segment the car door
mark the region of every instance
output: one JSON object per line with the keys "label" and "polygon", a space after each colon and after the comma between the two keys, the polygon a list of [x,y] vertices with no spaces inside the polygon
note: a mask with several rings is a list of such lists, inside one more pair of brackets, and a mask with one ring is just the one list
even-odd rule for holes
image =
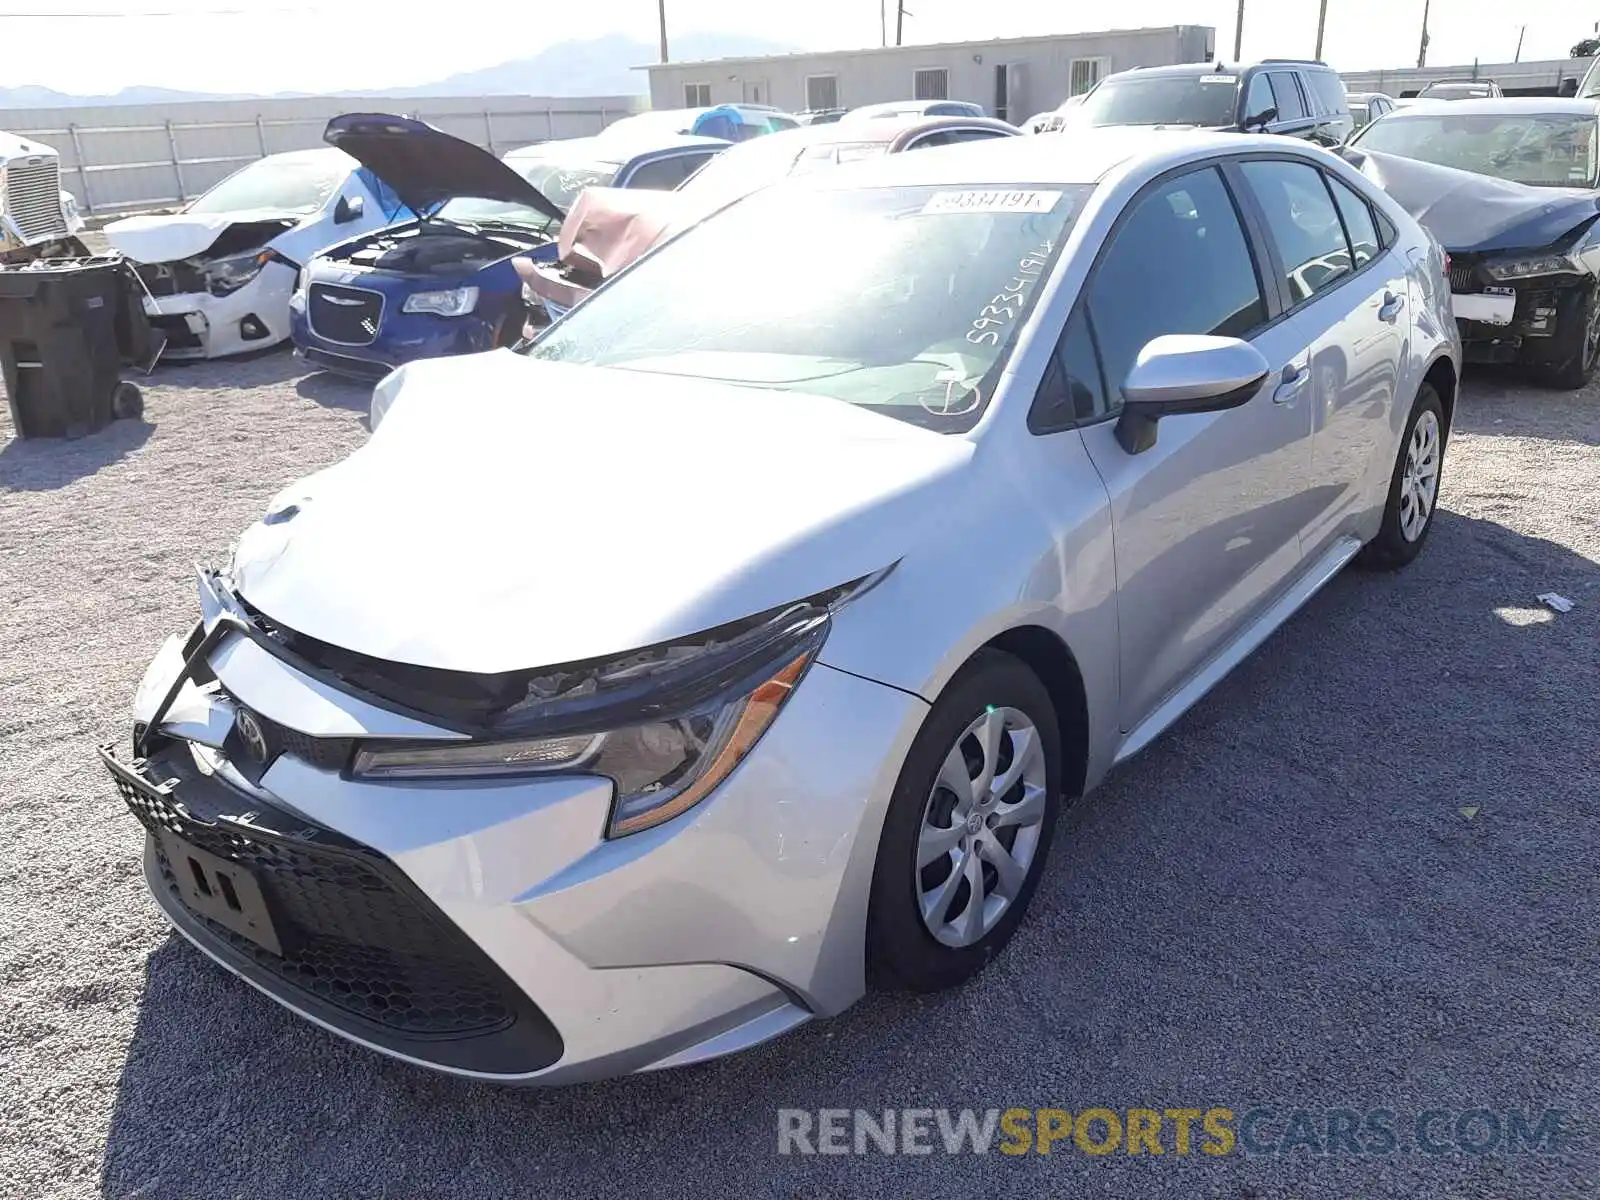
{"label": "car door", "polygon": [[1124,451],[1115,434],[1115,420],[1101,420],[1082,429],[1082,438],[1110,496],[1118,587],[1122,728],[1135,728],[1269,604],[1300,567],[1300,533],[1308,515],[1303,499],[1310,452],[1311,412],[1298,396],[1306,377],[1306,348],[1288,322],[1271,322],[1278,303],[1255,259],[1242,217],[1221,171],[1213,164],[1156,182],[1129,206],[1098,259],[1081,301],[1083,314],[1076,355],[1091,343],[1099,370],[1105,417],[1120,409],[1120,386],[1144,345],[1162,334],[1199,333],[1248,338],[1266,356],[1272,372],[1259,394],[1235,410],[1162,419],[1155,445],[1137,455]]}
{"label": "car door", "polygon": [[1302,549],[1311,561],[1356,523],[1371,493],[1370,472],[1378,443],[1385,436],[1403,353],[1404,311],[1409,299],[1406,263],[1382,251],[1372,211],[1359,195],[1303,158],[1255,158],[1237,164],[1248,200],[1258,207],[1280,293],[1296,333],[1310,348],[1310,375],[1303,400],[1314,421],[1307,493],[1311,509]]}

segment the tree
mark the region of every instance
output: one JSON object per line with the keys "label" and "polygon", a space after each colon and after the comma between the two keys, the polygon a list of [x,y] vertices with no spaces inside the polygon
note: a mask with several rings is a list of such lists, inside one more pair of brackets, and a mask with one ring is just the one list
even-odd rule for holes
{"label": "tree", "polygon": [[1574,45],[1569,52],[1569,58],[1580,58],[1593,57],[1600,53],[1600,37],[1591,37],[1582,40]]}

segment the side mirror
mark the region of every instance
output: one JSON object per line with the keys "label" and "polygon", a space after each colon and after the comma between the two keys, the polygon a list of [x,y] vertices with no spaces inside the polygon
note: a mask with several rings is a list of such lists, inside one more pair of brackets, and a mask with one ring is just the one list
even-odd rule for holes
{"label": "side mirror", "polygon": [[1271,106],[1254,116],[1246,119],[1242,124],[1243,130],[1247,132],[1253,129],[1264,131],[1268,125],[1278,119],[1278,110],[1275,106]]}
{"label": "side mirror", "polygon": [[1122,386],[1124,403],[1115,431],[1119,443],[1128,454],[1139,454],[1155,445],[1157,422],[1163,417],[1225,410],[1241,406],[1257,394],[1271,369],[1259,351],[1241,339],[1203,335],[1162,335],[1145,344]]}
{"label": "side mirror", "polygon": [[1578,89],[1578,80],[1574,77],[1566,77],[1561,80],[1558,90],[1558,98],[1576,98]]}
{"label": "side mirror", "polygon": [[344,224],[358,219],[364,215],[364,198],[359,196],[353,197],[340,196],[335,209],[334,218],[335,224]]}

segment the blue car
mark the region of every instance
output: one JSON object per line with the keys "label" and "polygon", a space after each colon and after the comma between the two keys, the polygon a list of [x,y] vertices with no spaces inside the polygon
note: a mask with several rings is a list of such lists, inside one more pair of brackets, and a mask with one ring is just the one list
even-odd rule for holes
{"label": "blue car", "polygon": [[370,167],[419,218],[339,243],[306,263],[291,303],[291,334],[300,356],[323,369],[370,381],[413,359],[479,352],[516,342],[522,331],[521,283],[511,260],[518,256],[554,261],[561,220],[582,189],[592,185],[671,189],[730,143],[716,139],[675,134],[642,142],[619,135],[542,143],[511,152],[501,160],[476,146],[413,119],[381,114],[349,114],[330,121],[324,139]]}

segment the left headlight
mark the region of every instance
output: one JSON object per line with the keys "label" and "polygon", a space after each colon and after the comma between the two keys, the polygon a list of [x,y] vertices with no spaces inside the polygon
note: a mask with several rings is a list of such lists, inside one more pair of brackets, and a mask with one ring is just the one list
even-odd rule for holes
{"label": "left headlight", "polygon": [[1493,278],[1504,281],[1559,274],[1585,274],[1584,268],[1573,259],[1565,254],[1543,254],[1483,263],[1483,269]]}
{"label": "left headlight", "polygon": [[402,311],[408,313],[428,313],[449,317],[463,316],[472,312],[478,303],[479,289],[475,286],[467,286],[456,289],[416,292],[407,297],[402,306]]}
{"label": "left headlight", "polygon": [[463,744],[366,742],[356,753],[351,774],[368,779],[457,779],[552,773],[609,777],[616,788],[606,836],[619,837],[652,828],[697,806],[728,778],[776,719],[826,640],[831,613],[882,578],[881,572],[841,588],[683,642],[669,643],[612,659],[530,675],[517,686],[523,695],[496,718],[492,738]]}
{"label": "left headlight", "polygon": [[218,259],[205,264],[202,270],[209,291],[214,295],[223,296],[238,290],[253,280],[275,255],[269,249]]}

